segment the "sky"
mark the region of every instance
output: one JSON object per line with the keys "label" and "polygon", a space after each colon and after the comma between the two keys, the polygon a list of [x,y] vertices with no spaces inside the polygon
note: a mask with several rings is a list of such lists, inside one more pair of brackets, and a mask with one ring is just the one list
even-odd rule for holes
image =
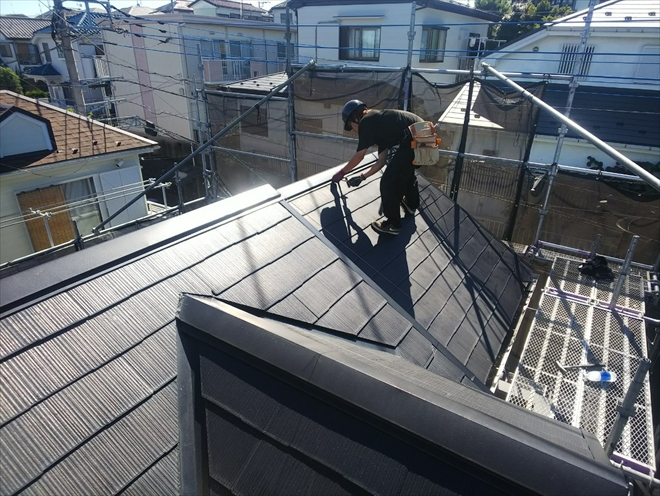
{"label": "sky", "polygon": [[[6,15],[23,14],[29,17],[34,17],[51,9],[53,5],[53,0],[0,0],[0,15]],[[110,3],[114,6],[119,9],[139,4],[145,7],[158,7],[169,2],[169,0],[111,0]],[[245,3],[249,3],[267,10],[280,1],[270,1],[244,0]],[[64,0],[64,7],[69,8],[84,9],[84,2],[73,0]],[[98,4],[90,3],[90,7],[101,7]]]}

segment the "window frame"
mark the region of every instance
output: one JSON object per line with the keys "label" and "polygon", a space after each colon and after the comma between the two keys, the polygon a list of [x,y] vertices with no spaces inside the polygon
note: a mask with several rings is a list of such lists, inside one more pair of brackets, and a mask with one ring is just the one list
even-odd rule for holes
{"label": "window frame", "polygon": [[[426,25],[428,26],[423,26],[420,45],[419,60],[420,63],[440,63],[444,62],[447,39],[448,28],[442,26],[432,25]],[[428,44],[429,37],[435,35],[435,40],[436,42],[434,47],[429,47]]]}
{"label": "window frame", "polygon": [[[15,47],[16,51],[16,58],[20,66],[21,65],[42,65],[40,51],[38,46],[32,43],[16,43]],[[19,51],[19,47],[26,47],[29,58],[24,58],[24,54]]]}
{"label": "window frame", "polygon": [[[339,27],[339,60],[346,60],[365,61],[378,62],[380,58],[381,26],[348,25]],[[365,32],[374,31],[374,48],[364,48]],[[350,44],[350,39],[355,39],[359,32],[360,46],[354,46]],[[363,52],[373,52],[374,56],[365,56]]]}
{"label": "window frame", "polygon": [[[15,57],[14,51],[12,48],[12,43],[0,42],[0,56],[6,58],[10,59],[14,59]],[[3,54],[1,50],[5,48],[8,49],[8,55]]]}

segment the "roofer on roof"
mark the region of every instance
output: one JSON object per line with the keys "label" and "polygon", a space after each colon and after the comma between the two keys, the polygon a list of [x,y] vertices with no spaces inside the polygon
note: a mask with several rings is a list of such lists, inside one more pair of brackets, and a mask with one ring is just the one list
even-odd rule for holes
{"label": "roofer on roof", "polygon": [[419,207],[419,194],[413,161],[415,156],[411,146],[412,136],[408,126],[424,120],[411,112],[396,110],[381,110],[369,109],[366,104],[359,100],[351,100],[345,104],[342,113],[345,131],[358,131],[359,141],[356,153],[342,169],[333,176],[332,181],[338,182],[362,161],[368,148],[373,145],[378,145],[378,159],[370,169],[358,176],[354,176],[347,181],[349,186],[358,186],[362,181],[378,172],[386,163],[389,151],[393,148],[394,154],[381,178],[380,187],[382,210],[386,220],[372,222],[372,228],[379,233],[397,235],[401,228],[400,206],[403,205],[406,211],[411,214]]}

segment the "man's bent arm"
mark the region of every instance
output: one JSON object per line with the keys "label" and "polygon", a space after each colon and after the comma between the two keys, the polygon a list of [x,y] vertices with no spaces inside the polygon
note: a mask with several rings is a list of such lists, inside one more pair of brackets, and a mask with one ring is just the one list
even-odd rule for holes
{"label": "man's bent arm", "polygon": [[383,168],[386,162],[389,150],[390,149],[386,149],[380,153],[376,162],[370,169],[363,174],[364,178],[370,177]]}

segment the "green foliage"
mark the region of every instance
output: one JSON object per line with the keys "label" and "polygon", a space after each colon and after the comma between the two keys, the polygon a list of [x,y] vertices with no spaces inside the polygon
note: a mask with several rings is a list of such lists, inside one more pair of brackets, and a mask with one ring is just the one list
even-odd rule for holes
{"label": "green foliage", "polygon": [[49,93],[42,90],[37,89],[35,90],[31,90],[26,92],[25,95],[31,98],[36,98],[34,99],[41,98],[47,98],[49,97]]}
{"label": "green foliage", "polygon": [[539,28],[542,23],[552,21],[567,16],[574,11],[568,6],[556,6],[552,7],[549,0],[534,0],[527,3],[522,8],[515,8],[510,13],[505,15],[502,21],[506,23],[498,27],[500,28],[493,31],[494,37],[500,40],[511,41],[529,32]]}
{"label": "green foliage", "polygon": [[509,14],[512,10],[511,0],[475,0],[475,8],[479,10],[496,14],[502,16]]}
{"label": "green foliage", "polygon": [[12,91],[17,93],[22,94],[23,90],[21,84],[20,78],[11,68],[5,67],[0,69],[0,89]]}

